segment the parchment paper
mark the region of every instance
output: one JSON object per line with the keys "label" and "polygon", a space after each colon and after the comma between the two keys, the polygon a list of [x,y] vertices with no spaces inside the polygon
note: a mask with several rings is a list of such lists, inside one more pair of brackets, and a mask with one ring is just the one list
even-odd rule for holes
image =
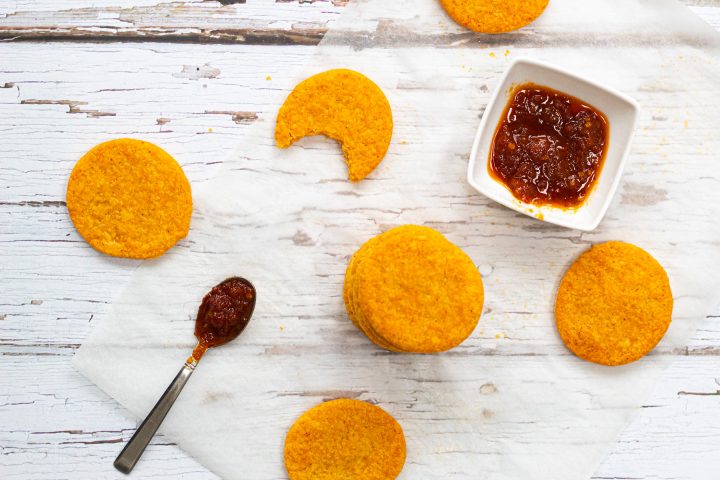
{"label": "parchment paper", "polygon": [[[716,129],[720,122],[720,42],[707,26],[674,1],[610,0],[554,0],[539,22],[516,33],[491,37],[470,33],[455,25],[433,0],[353,1],[318,48],[314,63],[278,79],[277,108],[297,81],[328,68],[351,67],[374,79],[388,95],[397,125],[388,156],[366,182],[349,184],[339,148],[328,140],[313,137],[284,152],[273,147],[274,118],[263,118],[241,138],[222,175],[194,191],[194,215],[189,238],[160,259],[145,262],[73,360],[80,371],[139,417],[145,416],[194,346],[193,321],[202,294],[225,277],[239,273],[257,286],[258,302],[253,321],[239,340],[207,354],[161,429],[177,444],[223,478],[286,479],[282,457],[284,434],[301,412],[328,398],[351,397],[378,403],[403,424],[409,452],[402,479],[576,479],[589,477],[622,428],[629,422],[670,359],[665,353],[681,350],[720,294],[718,139]],[[549,226],[501,207],[474,192],[464,181],[468,157],[480,116],[502,72],[516,55],[539,57],[629,93],[644,109],[622,186],[602,225],[593,233],[585,233]],[[437,227],[472,257],[485,279],[486,309],[473,336],[452,352],[429,356],[392,354],[375,347],[349,322],[341,300],[343,276],[349,256],[369,237],[406,222]],[[667,335],[652,355],[625,367],[607,368],[580,361],[566,350],[556,333],[552,311],[556,287],[568,264],[593,243],[614,239],[629,241],[649,250],[668,270],[675,298],[674,321]]]}

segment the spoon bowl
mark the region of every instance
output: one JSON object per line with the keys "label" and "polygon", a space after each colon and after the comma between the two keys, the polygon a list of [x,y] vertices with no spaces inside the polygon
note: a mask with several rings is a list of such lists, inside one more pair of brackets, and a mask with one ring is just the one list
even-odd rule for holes
{"label": "spoon bowl", "polygon": [[195,335],[198,340],[198,344],[195,348],[192,356],[197,362],[208,348],[220,346],[231,341],[241,334],[248,324],[253,313],[256,301],[256,292],[252,283],[241,277],[230,277],[214,287],[204,297],[198,310],[195,326]]}

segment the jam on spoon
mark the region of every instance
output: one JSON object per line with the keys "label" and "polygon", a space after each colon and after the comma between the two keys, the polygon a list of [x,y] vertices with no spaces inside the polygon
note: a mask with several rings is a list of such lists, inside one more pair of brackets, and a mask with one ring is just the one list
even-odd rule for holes
{"label": "jam on spoon", "polygon": [[195,333],[198,343],[180,371],[114,462],[115,469],[127,474],[132,470],[167,414],[203,355],[207,349],[225,344],[237,337],[246,327],[253,313],[256,301],[256,292],[254,286],[246,279],[239,277],[231,277],[212,288],[203,299],[196,318]]}
{"label": "jam on spoon", "polygon": [[198,340],[198,344],[193,351],[190,361],[197,363],[208,348],[219,346],[229,342],[238,336],[248,324],[254,309],[256,298],[254,287],[247,280],[237,277],[232,277],[215,286],[203,299],[196,318],[195,335]]}

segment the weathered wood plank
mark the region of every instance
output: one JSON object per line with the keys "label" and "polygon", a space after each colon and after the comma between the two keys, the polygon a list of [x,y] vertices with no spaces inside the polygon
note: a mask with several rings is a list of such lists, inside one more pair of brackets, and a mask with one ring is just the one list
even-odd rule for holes
{"label": "weathered wood plank", "polygon": [[[347,5],[347,0],[304,2],[198,2],[142,3],[125,7],[78,3],[72,8],[53,9],[48,5],[39,5],[36,10],[23,5],[0,15],[0,40],[12,42],[45,42],[52,41],[101,43],[132,42],[273,45],[316,45],[323,37],[331,20]],[[452,30],[437,25],[423,24],[422,32],[431,32],[419,36],[411,24],[397,24],[381,19],[366,24],[367,33],[362,37],[363,46],[382,46],[388,43],[390,34],[394,45],[423,45],[448,46],[469,45],[492,46],[512,44],[517,46],[542,44],[551,45],[572,45],[576,43],[576,37],[561,31],[541,34],[530,26],[519,31],[500,35],[480,35],[457,28]],[[654,45],[662,41],[663,31],[659,31],[652,36],[631,36],[621,40],[628,45]],[[712,2],[697,0],[711,24],[720,25],[720,15],[710,6]],[[608,42],[616,42],[618,38],[608,38]],[[423,23],[422,17],[412,21]]]}
{"label": "weathered wood plank", "polygon": [[204,2],[189,1],[121,6],[88,4],[71,8],[63,4],[62,10],[18,8],[0,15],[0,39],[7,41],[23,41],[136,42],[203,43],[274,45],[317,45],[327,29],[328,22],[341,11],[345,1],[323,2]]}
{"label": "weathered wood plank", "polygon": [[[302,65],[313,52],[301,46],[282,47],[171,45],[65,45],[50,48],[40,42],[0,46],[0,130],[4,147],[0,168],[0,357],[0,477],[23,479],[100,478],[108,475],[108,467],[119,449],[120,438],[126,441],[133,432],[121,429],[133,421],[113,400],[101,395],[69,366],[68,358],[90,331],[94,315],[112,301],[138,263],[99,257],[73,231],[64,208],[64,182],[75,158],[88,146],[110,136],[142,136],[163,145],[180,160],[195,185],[214,175],[245,123],[272,114],[266,100],[281,80],[272,65]],[[720,409],[717,394],[720,323],[717,316],[707,319],[687,352],[670,352],[678,361],[638,421],[625,435],[595,478],[707,478],[706,471],[718,471],[712,448],[718,444]],[[157,438],[133,478],[215,478],[164,439]],[[288,19],[279,32],[291,31],[293,18],[303,21],[301,28],[324,29],[338,7],[328,2],[274,4],[252,2],[228,6],[233,10],[225,24],[245,19],[248,7],[264,6],[268,14]],[[74,1],[61,3],[63,9],[87,9],[80,28],[105,27],[102,10],[122,2]],[[0,24],[10,12],[50,12],[41,22],[51,22],[60,4],[50,1],[4,3],[0,8]],[[718,1],[696,0],[698,10],[720,26]],[[627,202],[645,202],[649,198],[641,188],[628,192]],[[220,2],[183,2],[193,7],[222,9]],[[189,27],[203,25],[203,15],[213,16],[210,10],[199,10]],[[158,0],[134,0],[131,5],[150,8],[159,4]],[[140,76],[132,67],[134,63],[155,66]],[[264,24],[235,24],[262,30]],[[162,22],[148,17],[148,25]]]}

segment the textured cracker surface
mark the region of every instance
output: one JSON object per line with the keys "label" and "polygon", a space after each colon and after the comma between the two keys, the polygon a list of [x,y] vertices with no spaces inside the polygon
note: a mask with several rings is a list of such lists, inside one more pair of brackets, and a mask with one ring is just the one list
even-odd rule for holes
{"label": "textured cracker surface", "polygon": [[304,413],[291,427],[286,437],[284,454],[286,467],[290,480],[393,480],[399,475],[405,463],[406,449],[404,434],[398,422],[381,408],[359,400],[339,399],[320,404]]}
{"label": "textured cracker surface", "polygon": [[372,238],[362,245],[352,257],[347,268],[346,273],[343,295],[347,311],[350,318],[357,327],[374,343],[384,349],[396,352],[401,352],[403,351],[379,337],[367,323],[363,315],[361,310],[356,307],[355,297],[357,289],[356,275],[357,267],[361,261],[368,257],[370,253],[374,250],[375,246],[385,240],[402,232],[403,228],[399,227]]}
{"label": "textured cracker surface", "polygon": [[555,308],[556,323],[560,336],[569,349],[583,359],[605,365],[621,365],[635,361],[651,351],[663,337],[671,321],[673,304],[673,298],[667,274],[661,265],[649,254],[637,246],[621,242],[609,242],[591,247],[574,262],[563,278],[559,287]]}
{"label": "textured cracker surface", "polygon": [[498,33],[509,32],[523,27],[531,23],[540,16],[548,5],[549,0],[440,0],[441,4],[448,14],[459,24],[473,31],[484,33]]}
{"label": "textured cracker surface", "polygon": [[428,227],[405,225],[391,230],[366,242],[351,259],[345,276],[344,297],[347,311],[353,322],[377,345],[388,350],[418,353],[429,353],[445,351],[457,346],[469,336],[477,325],[483,307],[484,293],[481,276],[470,258],[438,232]]}
{"label": "textured cracker surface", "polygon": [[99,251],[113,256],[140,259],[160,256],[188,233],[192,211],[192,199],[190,185],[180,165],[165,151],[153,144],[138,140],[124,138],[101,143],[90,150],[77,162],[71,173],[67,189],[67,206],[71,219],[81,236],[92,246]]}
{"label": "textured cracker surface", "polygon": [[381,89],[372,81],[360,73],[345,69],[337,69],[324,72],[311,77],[298,84],[285,101],[278,114],[275,135],[276,143],[279,148],[286,148],[305,136],[318,135],[325,135],[341,143],[344,156],[348,167],[349,179],[354,182],[362,180],[377,167],[384,157],[389,147],[393,129],[392,111],[389,103]]}

